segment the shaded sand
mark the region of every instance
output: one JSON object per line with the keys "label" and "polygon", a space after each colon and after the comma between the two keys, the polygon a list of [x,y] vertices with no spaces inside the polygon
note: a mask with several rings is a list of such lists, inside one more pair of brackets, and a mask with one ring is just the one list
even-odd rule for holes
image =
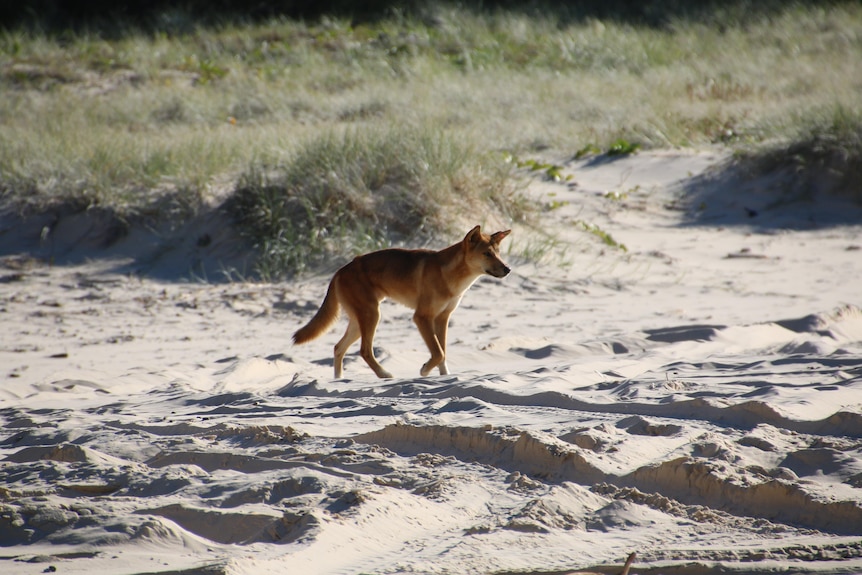
{"label": "shaded sand", "polygon": [[[121,273],[147,266],[161,277],[190,249],[187,241],[151,254],[136,235],[101,251],[86,243],[69,247],[67,265],[50,267],[43,246],[22,235],[17,253],[6,230],[0,270],[0,573],[231,574],[320,573],[559,574],[579,570],[618,573],[630,552],[638,551],[631,573],[862,573],[862,234],[862,210],[836,199],[796,202],[769,179],[747,182],[721,170],[724,158],[712,153],[652,152],[612,161],[602,157],[563,163],[570,181],[532,183],[530,193],[553,208],[540,221],[558,246],[540,265],[510,259],[515,271],[503,281],[482,278],[467,294],[452,321],[448,376],[417,377],[427,353],[406,309],[385,303],[377,354],[396,378],[378,381],[353,350],[345,365],[346,380],[331,380],[331,350],[345,323],[317,342],[291,349],[288,336],[316,310],[329,277],[280,284],[171,282]],[[511,240],[549,246],[538,230],[521,226]],[[585,230],[604,230],[624,251]],[[230,253],[226,235],[217,250]]]}

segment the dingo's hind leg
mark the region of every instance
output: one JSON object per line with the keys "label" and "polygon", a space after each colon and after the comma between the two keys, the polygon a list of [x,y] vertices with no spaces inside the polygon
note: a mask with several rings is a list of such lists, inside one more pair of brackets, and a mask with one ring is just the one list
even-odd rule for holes
{"label": "dingo's hind leg", "polygon": [[334,347],[334,378],[341,378],[343,371],[343,359],[349,347],[359,339],[361,333],[358,322],[352,317],[350,317],[348,326],[343,336]]}
{"label": "dingo's hind leg", "polygon": [[449,373],[446,359],[447,353],[447,335],[449,319],[452,311],[445,311],[437,316],[434,321],[434,332],[443,355],[443,358],[438,367],[441,375],[446,375]]}
{"label": "dingo's hind leg", "polygon": [[357,317],[361,336],[360,351],[361,356],[378,377],[383,378],[393,378],[392,374],[390,373],[381,366],[374,355],[373,346],[373,341],[375,332],[380,319],[379,303],[372,309],[363,309]]}

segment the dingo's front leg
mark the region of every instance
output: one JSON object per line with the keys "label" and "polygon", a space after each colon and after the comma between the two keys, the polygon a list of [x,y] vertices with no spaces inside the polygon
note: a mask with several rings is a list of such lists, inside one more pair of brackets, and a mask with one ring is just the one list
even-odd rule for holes
{"label": "dingo's front leg", "polygon": [[449,319],[453,310],[446,310],[436,317],[434,321],[434,331],[435,335],[443,354],[443,358],[439,366],[439,371],[441,375],[446,375],[449,373],[446,360],[447,350],[447,335]]}

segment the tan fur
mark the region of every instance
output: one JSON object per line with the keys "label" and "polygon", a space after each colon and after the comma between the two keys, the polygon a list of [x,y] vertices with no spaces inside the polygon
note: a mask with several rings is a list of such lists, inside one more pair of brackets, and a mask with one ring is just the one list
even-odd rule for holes
{"label": "tan fur", "polygon": [[347,330],[334,349],[334,372],[336,379],[342,376],[343,357],[350,346],[361,337],[360,354],[373,371],[381,378],[393,377],[377,361],[373,353],[373,338],[380,318],[379,303],[388,297],[415,310],[413,318],[432,356],[421,368],[420,374],[426,377],[436,366],[442,375],[448,373],[445,354],[449,317],[458,305],[463,294],[480,275],[487,274],[500,278],[505,277],[511,270],[500,258],[499,245],[511,230],[501,231],[489,236],[481,232],[480,226],[475,226],[461,241],[440,251],[425,250],[387,249],[359,256],[335,273],[320,309],[310,321],[293,335],[294,344],[301,344],[320,336],[330,328],[343,308],[349,319]]}

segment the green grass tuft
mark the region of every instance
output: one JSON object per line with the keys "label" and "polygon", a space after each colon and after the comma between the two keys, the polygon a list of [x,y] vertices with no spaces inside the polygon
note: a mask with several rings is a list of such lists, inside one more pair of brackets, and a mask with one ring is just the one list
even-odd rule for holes
{"label": "green grass tuft", "polygon": [[609,156],[615,156],[630,155],[635,153],[640,149],[641,145],[637,143],[633,143],[621,138],[619,138],[611,143],[606,154]]}
{"label": "green grass tuft", "polygon": [[623,244],[618,242],[607,232],[595,224],[590,224],[584,221],[580,220],[579,221],[584,230],[598,238],[606,245],[613,248],[618,249],[624,252],[628,251],[627,247]]}

